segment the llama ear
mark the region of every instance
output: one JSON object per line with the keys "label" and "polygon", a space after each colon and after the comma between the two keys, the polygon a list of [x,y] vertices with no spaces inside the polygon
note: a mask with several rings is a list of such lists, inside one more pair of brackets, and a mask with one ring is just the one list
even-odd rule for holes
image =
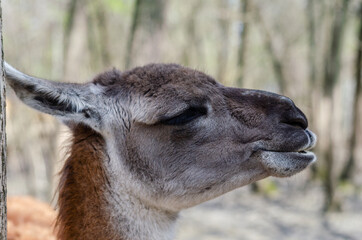
{"label": "llama ear", "polygon": [[71,124],[73,122],[82,122],[94,128],[99,128],[100,117],[96,110],[97,106],[92,106],[89,100],[94,95],[89,88],[89,85],[84,84],[60,83],[29,76],[17,70],[5,62],[4,64],[5,73],[8,83],[13,89],[18,97],[27,105],[39,111],[55,116],[67,124]]}

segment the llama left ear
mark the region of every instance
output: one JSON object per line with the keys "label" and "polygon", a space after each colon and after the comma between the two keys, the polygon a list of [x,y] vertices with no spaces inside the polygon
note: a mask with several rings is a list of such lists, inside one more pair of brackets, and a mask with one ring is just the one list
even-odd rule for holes
{"label": "llama left ear", "polygon": [[13,89],[18,97],[27,105],[37,110],[54,116],[62,120],[65,124],[80,123],[84,123],[97,130],[99,130],[100,124],[100,115],[97,111],[97,107],[92,105],[92,99],[95,95],[91,90],[88,84],[60,83],[29,76],[17,70],[4,61],[5,74],[8,83]]}

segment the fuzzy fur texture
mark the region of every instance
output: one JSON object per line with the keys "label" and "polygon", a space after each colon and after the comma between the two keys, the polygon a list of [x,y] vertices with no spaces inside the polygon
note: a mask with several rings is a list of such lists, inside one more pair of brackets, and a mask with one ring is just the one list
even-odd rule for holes
{"label": "fuzzy fur texture", "polygon": [[114,230],[109,222],[109,215],[107,207],[106,191],[109,187],[106,173],[103,164],[108,159],[105,149],[105,144],[103,138],[97,133],[88,127],[81,125],[77,125],[72,128],[73,134],[72,146],[69,151],[69,155],[60,173],[61,175],[59,186],[58,206],[59,210],[56,223],[59,240],[77,239],[81,240],[92,239],[101,239],[108,240],[121,239],[115,236]]}
{"label": "fuzzy fur texture", "polygon": [[61,172],[59,187],[58,214],[56,225],[59,240],[90,240],[94,239],[111,240],[169,240],[173,238],[175,225],[179,211],[214,198],[232,190],[269,176],[286,177],[301,171],[316,159],[314,154],[306,151],[315,145],[316,136],[307,129],[308,125],[306,117],[289,98],[269,92],[225,87],[204,73],[174,64],[151,64],[124,72],[113,70],[98,75],[92,82],[84,84],[63,84],[26,76],[5,64],[6,75],[10,84],[24,103],[38,110],[55,116],[68,125],[74,135],[68,157]]}

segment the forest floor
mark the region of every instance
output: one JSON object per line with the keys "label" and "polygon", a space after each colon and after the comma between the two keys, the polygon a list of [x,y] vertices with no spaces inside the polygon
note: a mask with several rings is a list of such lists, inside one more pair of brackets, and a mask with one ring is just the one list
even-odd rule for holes
{"label": "forest floor", "polygon": [[[362,192],[354,190],[348,187],[343,187],[339,197],[342,201],[342,211],[323,214],[323,187],[315,183],[300,182],[297,177],[288,179],[273,179],[273,185],[269,186],[266,194],[255,194],[247,187],[236,190],[218,198],[182,212],[179,222],[177,233],[177,240],[293,240],[362,240]],[[268,180],[262,184],[270,185],[272,181]]]}

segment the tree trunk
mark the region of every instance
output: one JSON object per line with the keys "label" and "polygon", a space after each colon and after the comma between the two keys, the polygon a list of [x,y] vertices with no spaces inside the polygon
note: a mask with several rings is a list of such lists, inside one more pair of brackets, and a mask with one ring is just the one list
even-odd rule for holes
{"label": "tree trunk", "polygon": [[70,0],[67,11],[65,15],[64,24],[64,38],[63,59],[63,72],[62,70],[63,76],[66,72],[66,64],[68,53],[70,41],[70,37],[74,24],[75,15],[77,10],[77,8],[78,0]]}
{"label": "tree trunk", "polygon": [[102,1],[98,0],[94,0],[90,1],[84,1],[87,9],[87,33],[88,47],[90,55],[90,64],[92,67],[92,69],[96,69],[100,70],[111,67],[110,52],[109,53],[108,42],[107,17],[106,10]]}
{"label": "tree trunk", "polygon": [[228,1],[220,1],[220,8],[222,12],[218,22],[219,22],[219,26],[221,34],[222,40],[220,44],[220,48],[218,54],[218,63],[217,80],[221,82],[225,81],[225,75],[227,71],[227,67],[229,52],[229,30],[230,22],[228,18],[228,14],[229,8]]}
{"label": "tree trunk", "polygon": [[[125,64],[126,69],[130,68],[133,64],[134,56],[133,56],[135,48],[134,47],[134,43],[138,41],[136,41],[136,36],[138,29],[142,29],[148,35],[145,35],[146,42],[150,42],[149,40],[153,37],[158,33],[162,26],[164,21],[164,11],[167,1],[163,0],[136,0],[134,5],[134,9],[131,24],[129,33],[126,47]],[[158,44],[154,44],[154,49],[158,47]],[[153,52],[158,52],[157,50]]]}
{"label": "tree trunk", "polygon": [[102,62],[102,67],[105,68],[103,67],[109,68],[111,64],[111,61],[108,42],[109,38],[107,28],[108,22],[106,10],[104,6],[104,5],[103,1],[96,1],[96,7],[97,5],[95,16],[96,14],[98,32],[99,34],[100,54],[100,58]]}
{"label": "tree trunk", "polygon": [[345,25],[346,21],[346,16],[348,7],[350,0],[344,0],[341,6],[338,6],[339,0],[336,7],[334,19],[331,34],[329,50],[328,50],[325,67],[324,84],[323,83],[324,91],[325,96],[331,96],[335,85],[337,82],[339,77],[341,56],[341,49],[343,45]]}
{"label": "tree trunk", "polygon": [[361,2],[359,13],[360,24],[359,28],[356,59],[355,74],[355,78],[356,84],[353,98],[352,121],[352,126],[350,139],[349,146],[349,155],[348,160],[341,173],[340,180],[344,181],[348,180],[352,180],[355,163],[355,152],[357,140],[358,134],[357,136],[359,119],[358,118],[360,106],[359,105],[361,93],[362,78],[361,74],[362,64],[362,4]]}
{"label": "tree trunk", "polygon": [[[195,1],[188,16],[188,18],[185,24],[186,28],[187,36],[187,40],[184,47],[182,55],[182,63],[186,66],[192,66],[196,60],[196,62],[205,62],[204,55],[201,44],[202,39],[200,39],[199,33],[197,27],[196,17],[197,17],[202,6],[202,2],[200,1]],[[194,59],[194,62],[190,61]]]}
{"label": "tree trunk", "polygon": [[242,16],[242,25],[239,30],[239,39],[238,60],[238,73],[237,86],[242,88],[242,84],[244,76],[245,76],[244,71],[245,59],[247,48],[247,38],[248,34],[249,22],[248,14],[250,6],[249,1],[251,0],[240,0],[240,8]]}
{"label": "tree trunk", "polygon": [[[309,86],[310,97],[308,97],[308,105],[310,109],[308,115],[309,121],[311,126],[314,126],[314,116],[317,100],[315,102],[316,92],[321,89],[316,89],[317,73],[317,56],[316,49],[317,51],[316,42],[316,28],[315,5],[315,0],[308,0],[306,10],[307,27],[308,37],[308,43],[309,47],[308,52],[308,57],[307,59],[309,67]],[[314,179],[316,178],[318,173],[317,164],[313,164],[310,169],[311,169],[311,178]]]}
{"label": "tree trunk", "polygon": [[0,103],[0,133],[1,137],[0,138],[0,152],[1,156],[0,169],[0,240],[7,240],[7,222],[6,201],[6,195],[7,191],[6,180],[6,133],[6,123],[5,100],[5,83],[3,69],[3,62],[2,27],[2,15],[1,0],[0,1]]}
{"label": "tree trunk", "polygon": [[272,35],[265,22],[260,11],[260,7],[255,4],[256,5],[252,6],[255,13],[254,15],[261,28],[262,34],[264,34],[263,38],[266,49],[271,59],[272,65],[279,87],[281,93],[285,95],[287,87],[287,82],[286,78],[284,74],[284,67],[281,60],[280,59],[277,54],[274,46],[273,41]]}
{"label": "tree trunk", "polygon": [[307,21],[309,36],[308,35],[309,51],[308,55],[309,67],[309,86],[311,90],[313,89],[316,81],[316,65],[317,67],[316,60],[316,53],[315,26],[314,2],[314,1],[315,0],[308,0],[307,7]]}
{"label": "tree trunk", "polygon": [[125,60],[125,68],[127,69],[131,66],[132,62],[132,56],[133,50],[132,52],[136,30],[138,26],[139,22],[140,9],[140,5],[142,0],[136,0],[135,2],[131,25],[129,34],[128,36],[126,53]]}
{"label": "tree trunk", "polygon": [[[341,67],[340,60],[341,62],[341,50],[343,45],[345,24],[346,22],[346,14],[350,0],[344,0],[342,3],[338,2],[336,3],[341,5],[336,5],[333,23],[331,31],[330,43],[328,51],[326,55],[323,90],[325,97],[330,101],[333,107],[333,91],[336,84],[338,80]],[[327,211],[334,210],[338,210],[339,204],[335,198],[335,187],[337,183],[334,174],[334,167],[333,138],[332,134],[329,134],[328,141],[328,146],[323,155],[325,159],[326,167],[326,172],[324,180],[325,192],[325,203],[324,210]],[[333,119],[333,108],[331,108],[329,119]],[[329,127],[333,128],[335,124],[334,125],[332,121]]]}
{"label": "tree trunk", "polygon": [[[334,170],[334,164],[335,164],[333,151],[334,147],[332,139],[333,137],[332,131],[331,130],[328,134],[328,139],[329,138],[327,149],[325,151],[323,156],[325,160],[326,164],[324,184],[325,194],[325,198],[324,207],[323,209],[325,212],[330,211],[339,211],[341,207],[340,202],[336,200],[335,195],[335,191],[337,182],[335,181]],[[331,98],[328,98],[330,106],[329,113],[330,113],[330,117],[328,121],[328,126],[332,126],[335,124],[333,120],[334,112],[334,100],[331,96]]]}

